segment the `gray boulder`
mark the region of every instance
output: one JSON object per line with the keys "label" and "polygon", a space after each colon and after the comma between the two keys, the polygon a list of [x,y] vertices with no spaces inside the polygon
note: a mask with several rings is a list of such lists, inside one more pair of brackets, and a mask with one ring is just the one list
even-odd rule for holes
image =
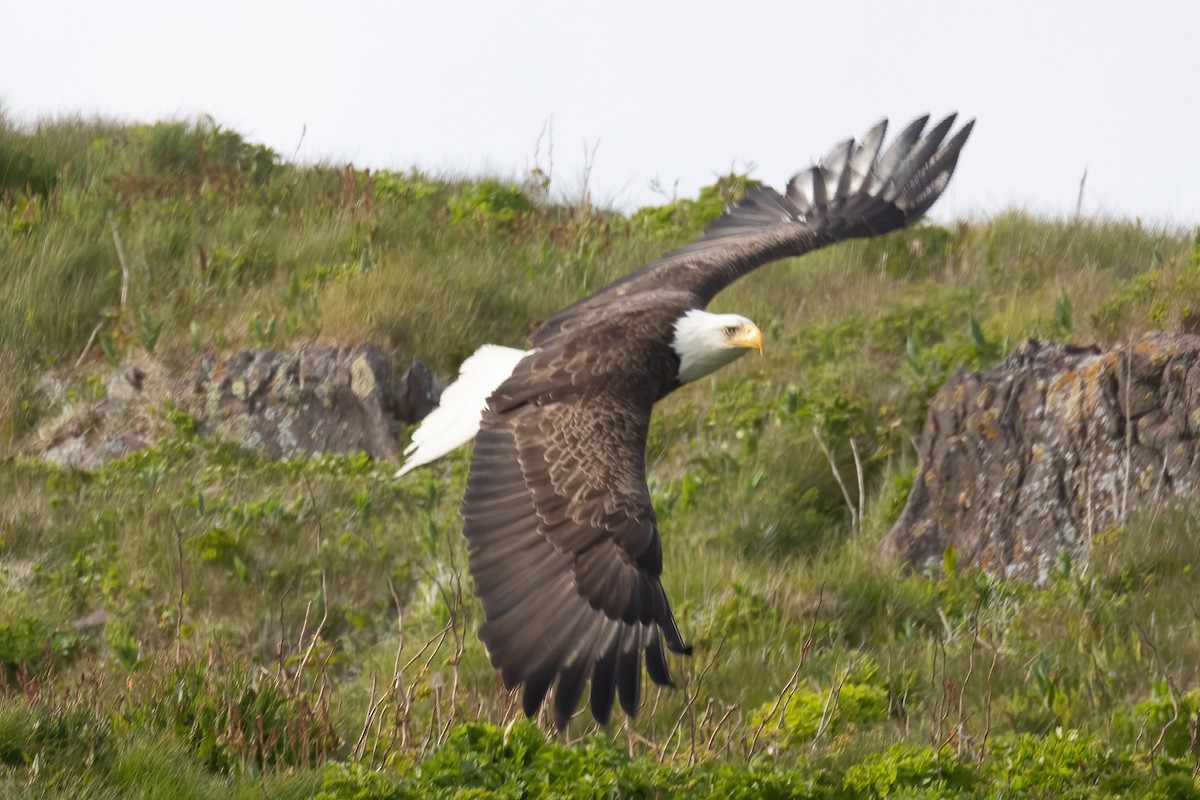
{"label": "gray boulder", "polygon": [[[145,390],[148,379],[145,365],[127,364],[112,374],[107,381],[105,398],[93,404],[72,404],[55,420],[39,432],[42,456],[47,460],[69,469],[90,470],[149,446],[154,437],[154,423],[142,414],[137,401]],[[64,402],[66,398],[65,384],[61,380],[47,377],[41,383],[47,399]]]}
{"label": "gray boulder", "polygon": [[1154,503],[1192,496],[1200,482],[1200,335],[1161,333],[1105,350],[1026,340],[998,367],[979,373],[958,372],[939,391],[931,404],[919,449],[919,467],[906,507],[881,545],[885,553],[920,570],[938,570],[948,547],[954,546],[959,564],[980,567],[994,574],[1043,582],[1063,551],[1077,563],[1086,563],[1094,536]]}
{"label": "gray boulder", "polygon": [[49,375],[41,382],[45,401],[64,404],[62,414],[44,426],[28,449],[46,459],[72,469],[91,470],[150,445],[164,433],[165,423],[156,409],[173,404],[194,416],[199,434],[215,436],[272,459],[332,453],[365,452],[380,460],[397,459],[396,435],[401,428],[419,421],[437,405],[441,390],[426,366],[417,360],[399,375],[377,347],[310,345],[295,351],[246,350],[221,358],[212,355],[199,358],[189,374],[179,376],[152,360],[122,366],[107,379],[104,399],[90,403],[68,403],[64,379]]}
{"label": "gray boulder", "polygon": [[272,459],[324,453],[365,452],[378,459],[396,460],[396,428],[418,421],[434,407],[440,394],[432,375],[419,361],[397,376],[379,350],[370,346],[341,347],[311,344],[291,353],[264,349],[237,352],[223,359],[203,358],[197,364],[188,405],[194,412],[199,432],[233,442]]}

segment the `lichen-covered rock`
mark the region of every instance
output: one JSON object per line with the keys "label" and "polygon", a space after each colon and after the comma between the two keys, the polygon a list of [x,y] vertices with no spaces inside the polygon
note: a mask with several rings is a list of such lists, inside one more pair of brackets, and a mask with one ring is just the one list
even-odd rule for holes
{"label": "lichen-covered rock", "polygon": [[[45,459],[68,469],[90,470],[149,446],[155,435],[155,423],[143,413],[139,401],[148,381],[161,387],[163,378],[162,371],[154,366],[143,364],[126,364],[109,377],[104,398],[94,403],[73,403],[66,406],[61,414],[38,432],[39,449]],[[64,387],[58,396],[63,403],[67,396]],[[49,380],[43,379],[43,386],[50,385]]]}
{"label": "lichen-covered rock", "polygon": [[410,367],[402,376],[396,376],[380,351],[370,346],[342,347],[311,344],[291,353],[264,349],[239,352],[220,360],[210,356],[197,363],[189,406],[196,417],[198,431],[237,443],[270,459],[322,453],[366,452],[378,459],[396,459],[395,427],[417,421],[436,404],[439,392],[425,365]]}
{"label": "lichen-covered rock", "polygon": [[28,451],[70,469],[90,470],[153,444],[167,429],[161,410],[175,405],[194,416],[198,433],[228,440],[270,459],[327,453],[365,452],[379,459],[396,460],[396,431],[421,419],[437,405],[441,390],[426,366],[417,360],[398,376],[380,350],[370,346],[342,347],[312,344],[296,351],[251,350],[221,358],[209,355],[198,360],[190,373],[174,374],[153,359],[123,366],[106,379],[104,398],[94,402],[69,402],[64,379],[49,376],[42,381],[46,401],[63,404],[60,414],[40,429],[35,442],[25,444]]}
{"label": "lichen-covered rock", "polygon": [[982,373],[957,372],[939,391],[930,407],[919,451],[919,467],[903,514],[881,544],[884,552],[921,570],[937,569],[948,547],[954,546],[959,564],[979,566],[997,575],[1043,582],[1063,550],[1077,563],[1086,563],[1093,536],[1151,503],[1191,495],[1200,484],[1200,335],[1159,333],[1107,351],[1028,340],[1000,365]]}

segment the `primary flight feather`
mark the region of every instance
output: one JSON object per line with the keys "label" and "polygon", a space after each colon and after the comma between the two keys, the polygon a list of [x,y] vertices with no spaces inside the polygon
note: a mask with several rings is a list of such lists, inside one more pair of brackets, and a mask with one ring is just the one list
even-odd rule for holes
{"label": "primary flight feather", "polygon": [[486,344],[462,365],[459,379],[444,392],[441,404],[415,431],[399,476],[476,438],[462,511],[471,572],[486,618],[478,633],[506,687],[524,686],[523,711],[534,716],[554,685],[553,717],[560,730],[569,722],[590,679],[590,711],[602,725],[608,722],[615,699],[631,717],[639,707],[643,665],[654,683],[671,685],[665,649],[688,654],[660,580],[663,562],[659,532],[646,481],[644,454],[653,404],[677,388],[763,346],[761,331],[746,317],[704,311],[711,298],[735,280],[769,261],[805,253],[845,239],[879,235],[908,225],[928,210],[946,187],[974,120],[950,136],[956,118],[953,114],[927,130],[928,116],[913,121],[884,149],[885,119],[861,138],[837,144],[819,163],[793,177],[784,194],[756,185],[694,241],[553,315],[535,328],[528,351]]}

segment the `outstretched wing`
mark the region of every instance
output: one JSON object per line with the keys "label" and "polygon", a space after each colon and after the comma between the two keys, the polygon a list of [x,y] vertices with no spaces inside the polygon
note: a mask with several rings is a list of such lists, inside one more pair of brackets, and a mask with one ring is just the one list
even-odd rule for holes
{"label": "outstretched wing", "polygon": [[837,144],[819,163],[792,177],[784,194],[762,186],[750,187],[744,199],[730,207],[699,239],[622,278],[547,319],[532,337],[535,343],[556,333],[565,321],[641,292],[666,289],[690,293],[701,307],[736,279],[769,261],[802,254],[842,240],[878,235],[906,226],[924,214],[941,195],[953,173],[961,150],[974,125],[972,119],[947,140],[957,116],[953,113],[926,131],[927,114],[908,125],[885,150],[882,146],[887,126],[886,119],[871,128],[859,143],[851,139]]}
{"label": "outstretched wing", "polygon": [[638,708],[643,658],[653,681],[670,684],[664,648],[686,652],[661,584],[662,549],[645,479],[644,453],[651,408],[674,375],[670,342],[673,322],[687,309],[703,307],[726,285],[768,261],[801,254],[836,241],[879,234],[902,227],[923,214],[945,190],[973,121],[947,139],[956,118],[952,115],[925,132],[926,116],[909,125],[887,149],[882,148],[886,121],[872,128],[860,143],[843,142],[815,166],[793,178],[784,194],[758,187],[730,209],[697,240],[553,316],[532,333],[534,351],[489,398],[478,435],[463,510],[472,576],[486,616],[479,633],[507,687],[524,686],[524,710],[535,714],[554,684],[554,720],[564,728],[591,678],[591,712],[601,723],[608,721],[615,696],[630,715]]}
{"label": "outstretched wing", "polygon": [[477,437],[463,509],[470,567],[486,618],[478,633],[508,689],[524,684],[523,706],[527,715],[535,715],[555,680],[554,721],[561,730],[568,723],[590,677],[590,709],[601,725],[608,721],[616,695],[628,715],[637,713],[643,657],[650,677],[658,684],[671,685],[663,646],[687,653],[660,582],[662,551],[657,525],[645,480],[644,453],[652,399],[597,388],[562,400],[540,400],[504,410],[502,386],[489,405]]}

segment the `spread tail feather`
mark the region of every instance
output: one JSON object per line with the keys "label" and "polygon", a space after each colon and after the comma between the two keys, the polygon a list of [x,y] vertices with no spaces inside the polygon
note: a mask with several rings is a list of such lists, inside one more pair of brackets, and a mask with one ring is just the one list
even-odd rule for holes
{"label": "spread tail feather", "polygon": [[400,477],[418,467],[436,460],[470,441],[478,432],[482,413],[490,396],[512,373],[518,363],[532,352],[490,344],[482,346],[461,365],[458,379],[443,391],[439,406],[426,417],[414,432],[410,443],[405,450],[406,461],[395,476]]}

